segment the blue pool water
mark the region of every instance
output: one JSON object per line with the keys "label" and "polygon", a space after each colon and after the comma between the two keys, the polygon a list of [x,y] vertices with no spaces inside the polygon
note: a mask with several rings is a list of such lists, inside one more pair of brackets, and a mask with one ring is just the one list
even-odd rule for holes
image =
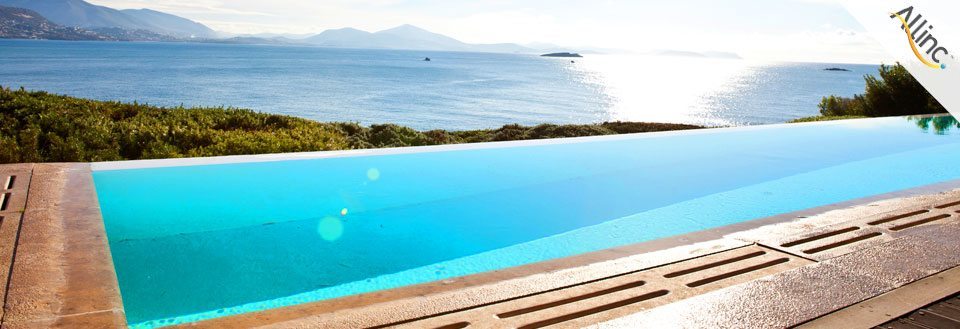
{"label": "blue pool water", "polygon": [[[798,210],[960,178],[960,129],[951,117],[934,119],[893,118],[600,137],[548,141],[417,148],[373,154],[368,151],[317,154],[311,159],[180,166],[173,161],[96,164],[94,176],[128,320],[133,326],[152,327],[375,291],[504,268],[697,231]],[[123,169],[132,164],[147,168]]]}

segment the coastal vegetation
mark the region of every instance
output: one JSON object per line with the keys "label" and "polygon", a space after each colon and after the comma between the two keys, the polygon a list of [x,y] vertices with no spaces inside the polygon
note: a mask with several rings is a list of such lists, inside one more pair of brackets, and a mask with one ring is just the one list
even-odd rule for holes
{"label": "coastal vegetation", "polygon": [[535,126],[507,125],[497,129],[457,131],[436,130],[420,131],[407,127],[391,124],[365,126],[355,123],[324,123],[294,117],[261,113],[242,109],[220,108],[165,108],[133,103],[96,101],[35,91],[0,87],[0,163],[33,162],[81,162],[295,152],[432,145],[620,134],[702,128],[694,125],[630,122],[614,122],[580,125],[558,125],[546,124]]}
{"label": "coastal vegetation", "polygon": [[928,114],[947,113],[946,109],[900,64],[890,66],[882,64],[878,70],[878,76],[868,75],[864,77],[866,84],[864,93],[855,95],[851,97],[844,97],[832,95],[824,97],[819,105],[820,116],[798,119],[790,122],[804,122],[869,117],[898,116]]}

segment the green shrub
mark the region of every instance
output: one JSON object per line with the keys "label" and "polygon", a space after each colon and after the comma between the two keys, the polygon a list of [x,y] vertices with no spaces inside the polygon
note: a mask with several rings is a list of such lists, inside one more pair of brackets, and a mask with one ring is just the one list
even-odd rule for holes
{"label": "green shrub", "polygon": [[583,125],[541,125],[534,127],[507,125],[500,128],[464,131],[431,130],[423,132],[393,124],[384,124],[365,127],[356,123],[323,123],[287,116],[260,113],[248,110],[225,108],[165,108],[143,105],[88,100],[36,91],[14,90],[0,86],[0,163],[102,161],[274,153],[448,144],[600,135],[700,128],[690,125],[621,122]]}
{"label": "green shrub", "polygon": [[891,66],[881,65],[878,72],[879,77],[868,75],[864,77],[866,85],[864,94],[859,94],[851,98],[835,96],[824,97],[819,105],[821,116],[863,116],[874,117],[945,113],[948,112],[901,64]]}
{"label": "green shrub", "polygon": [[862,103],[859,97],[855,98],[846,98],[830,95],[832,96],[823,97],[819,106],[821,115],[830,117],[831,116],[863,116],[864,114]]}

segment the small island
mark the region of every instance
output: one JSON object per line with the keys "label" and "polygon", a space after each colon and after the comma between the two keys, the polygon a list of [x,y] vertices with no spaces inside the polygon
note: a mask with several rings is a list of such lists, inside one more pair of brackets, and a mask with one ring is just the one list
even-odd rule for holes
{"label": "small island", "polygon": [[850,70],[842,68],[833,67],[824,69],[826,71],[837,71],[846,72],[850,72]]}
{"label": "small island", "polygon": [[570,57],[579,58],[583,57],[583,56],[577,53],[564,52],[561,52],[557,53],[552,53],[540,55],[543,57]]}

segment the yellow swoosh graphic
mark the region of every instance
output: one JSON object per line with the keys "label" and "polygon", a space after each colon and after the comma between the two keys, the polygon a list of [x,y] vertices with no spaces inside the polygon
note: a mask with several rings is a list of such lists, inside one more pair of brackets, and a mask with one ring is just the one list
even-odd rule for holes
{"label": "yellow swoosh graphic", "polygon": [[939,65],[935,63],[929,61],[923,57],[917,48],[915,41],[912,36],[912,33],[908,24],[904,18],[900,14],[892,13],[894,15],[902,22],[905,32],[911,48],[916,57],[924,64],[929,67],[936,69],[944,69],[946,65]]}

